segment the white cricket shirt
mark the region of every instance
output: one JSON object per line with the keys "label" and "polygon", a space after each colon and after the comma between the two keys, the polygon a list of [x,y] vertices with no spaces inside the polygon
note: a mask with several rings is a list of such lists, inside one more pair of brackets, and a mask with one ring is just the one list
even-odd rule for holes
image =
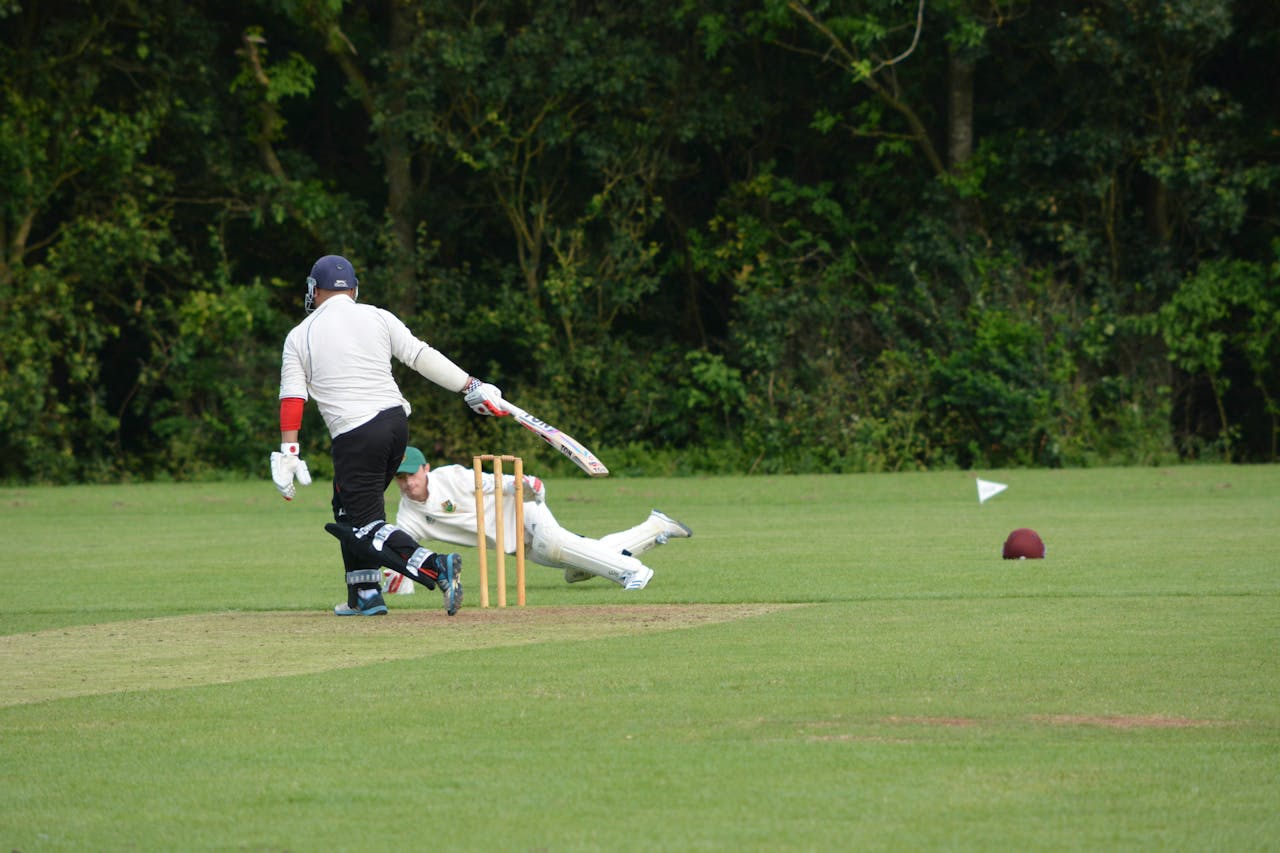
{"label": "white cricket shirt", "polygon": [[[446,465],[429,471],[429,492],[427,501],[420,503],[402,495],[394,523],[419,541],[431,540],[472,546],[476,544],[476,506],[473,468],[456,465]],[[516,525],[513,475],[503,474],[504,501],[503,526],[505,552],[514,554],[516,549]],[[484,495],[486,539],[490,546],[496,547],[496,520],[495,477],[485,472],[482,476],[482,490]],[[554,518],[544,504],[525,503],[526,529],[534,519],[554,523]]]}
{"label": "white cricket shirt", "polygon": [[393,356],[443,388],[457,392],[464,388],[469,375],[451,360],[418,338],[391,312],[366,304],[358,304],[345,293],[331,296],[288,333],[283,347],[280,396],[314,399],[332,437],[336,437],[370,420],[379,412],[398,405],[408,414],[412,410],[392,376],[391,360]]}

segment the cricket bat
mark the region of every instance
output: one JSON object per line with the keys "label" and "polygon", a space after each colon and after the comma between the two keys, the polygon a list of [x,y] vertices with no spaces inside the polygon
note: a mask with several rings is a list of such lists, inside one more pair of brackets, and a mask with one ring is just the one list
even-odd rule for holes
{"label": "cricket bat", "polygon": [[552,447],[560,452],[591,477],[606,477],[609,473],[607,467],[589,450],[575,439],[558,429],[535,417],[504,398],[503,402],[510,415],[522,426],[537,434]]}

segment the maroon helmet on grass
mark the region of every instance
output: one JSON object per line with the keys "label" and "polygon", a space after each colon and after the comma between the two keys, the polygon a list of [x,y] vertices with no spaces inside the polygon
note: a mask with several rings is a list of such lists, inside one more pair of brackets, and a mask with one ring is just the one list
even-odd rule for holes
{"label": "maroon helmet on grass", "polygon": [[1045,557],[1046,549],[1041,537],[1033,530],[1029,528],[1020,528],[1011,532],[1003,544],[1002,555],[1004,559],[1040,559]]}

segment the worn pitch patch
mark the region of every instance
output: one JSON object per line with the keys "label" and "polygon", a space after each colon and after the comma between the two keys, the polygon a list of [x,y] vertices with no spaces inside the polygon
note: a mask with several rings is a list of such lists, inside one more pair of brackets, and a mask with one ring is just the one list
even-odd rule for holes
{"label": "worn pitch patch", "polygon": [[669,604],[465,609],[452,618],[440,610],[393,611],[389,616],[339,618],[325,612],[223,612],[66,627],[0,637],[0,671],[5,672],[5,690],[0,693],[0,707],[81,696],[149,689],[167,689],[305,674],[482,648],[584,640],[684,629],[763,615],[797,606],[770,604],[720,605]]}
{"label": "worn pitch patch", "polygon": [[935,716],[894,716],[866,720],[858,718],[807,721],[796,726],[795,735],[809,742],[838,743],[914,744],[924,740],[910,735],[913,730],[922,732],[929,729],[984,729],[1007,728],[1027,723],[1038,726],[1086,726],[1127,731],[1153,729],[1175,729],[1217,727],[1239,724],[1228,721],[1157,715],[1036,715],[1003,719]]}
{"label": "worn pitch patch", "polygon": [[[1167,728],[1189,728],[1225,725],[1223,721],[1156,715],[1114,715],[1110,716],[1088,715],[1033,715],[1023,719],[1031,723],[1058,726],[1089,726],[1127,730],[1134,729]],[[891,716],[884,719],[886,723],[901,725],[914,725],[926,727],[953,727],[966,728],[990,724],[994,721],[963,717],[903,717]]]}
{"label": "worn pitch patch", "polygon": [[1088,726],[1126,730],[1139,729],[1169,729],[1209,727],[1226,725],[1226,721],[1157,715],[1051,715],[1031,717],[1032,721],[1061,726]]}

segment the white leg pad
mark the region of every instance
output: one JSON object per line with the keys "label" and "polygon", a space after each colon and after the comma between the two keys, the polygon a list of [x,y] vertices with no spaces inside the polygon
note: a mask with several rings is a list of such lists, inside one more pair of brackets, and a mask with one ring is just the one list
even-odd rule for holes
{"label": "white leg pad", "polygon": [[662,532],[662,527],[652,516],[644,522],[630,529],[606,535],[597,540],[605,547],[616,552],[626,551],[635,556],[645,553],[656,546],[658,534]]}
{"label": "white leg pad", "polygon": [[601,541],[575,535],[559,527],[545,527],[540,525],[530,545],[530,556],[533,561],[550,567],[578,569],[625,586],[630,577],[648,575],[651,571],[635,558],[627,556],[604,545]]}

